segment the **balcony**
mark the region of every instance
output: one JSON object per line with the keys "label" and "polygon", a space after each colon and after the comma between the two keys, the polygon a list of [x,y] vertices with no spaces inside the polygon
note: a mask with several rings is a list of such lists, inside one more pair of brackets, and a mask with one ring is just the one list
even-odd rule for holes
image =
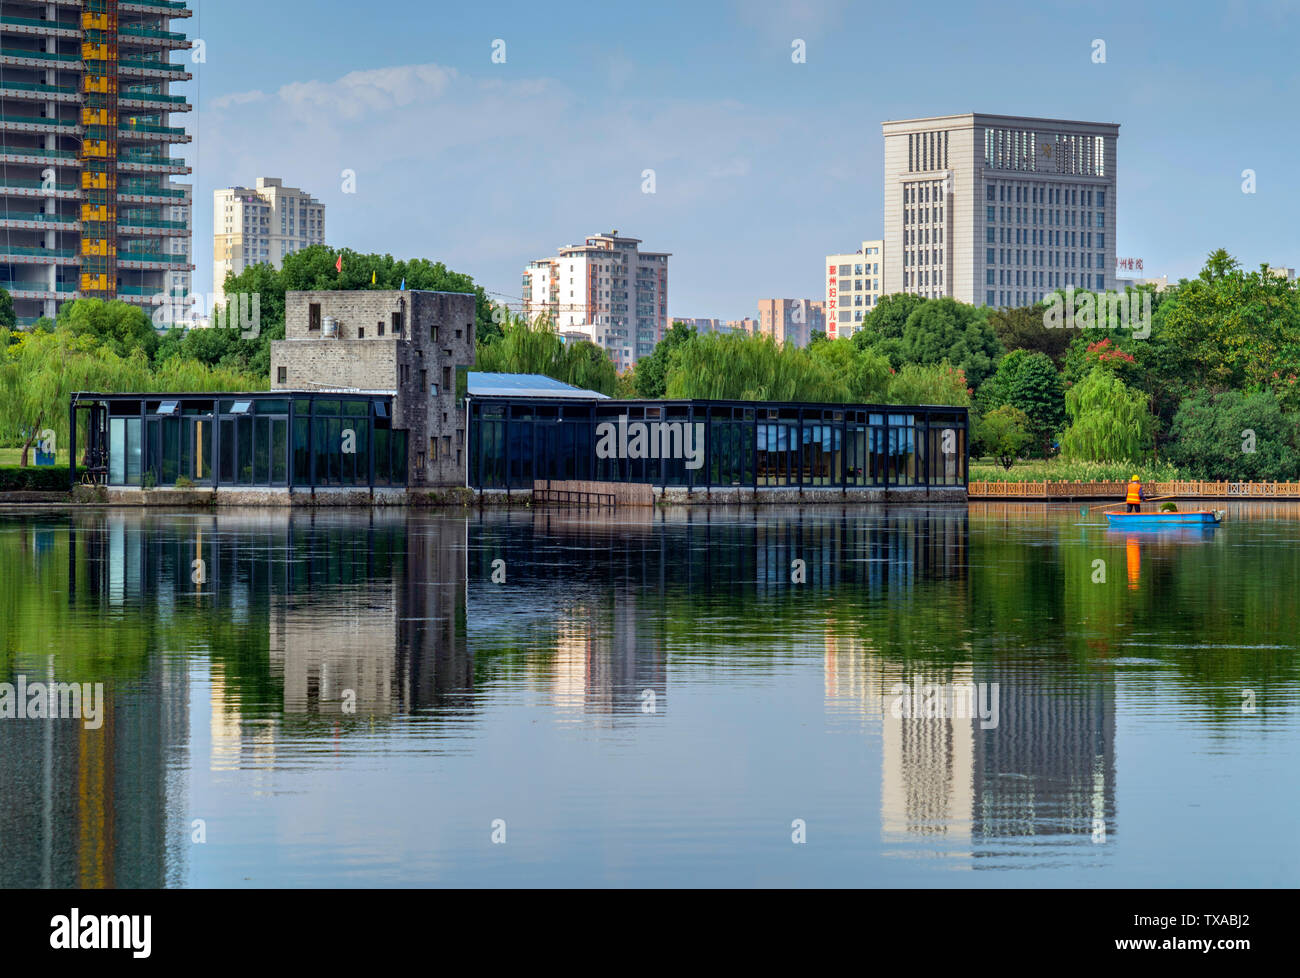
{"label": "balcony", "polygon": [[24,61],[29,61],[45,63],[54,62],[69,68],[79,66],[81,59],[79,55],[68,55],[21,49],[0,49],[0,59],[5,63]]}
{"label": "balcony", "polygon": [[127,138],[134,137],[147,140],[154,135],[167,142],[190,142],[192,137],[188,135],[183,127],[172,127],[160,125],[119,120],[119,136]]}
{"label": "balcony", "polygon": [[12,33],[79,37],[81,33],[80,25],[74,21],[53,21],[40,19],[5,16],[0,16],[0,28],[9,29]]}
{"label": "balcony", "polygon": [[178,0],[123,0],[120,4],[121,9],[130,10],[137,8],[150,12],[164,11],[169,17],[190,17],[193,13],[185,2],[178,2]]}
{"label": "balcony", "polygon": [[75,130],[79,128],[79,124],[74,120],[64,120],[34,116],[0,115],[0,126],[21,131],[43,131],[50,128],[56,129]]}
{"label": "balcony", "polygon": [[0,80],[0,93],[11,98],[47,101],[77,102],[79,96],[78,89],[66,86],[51,85],[4,80]]}
{"label": "balcony", "polygon": [[188,265],[189,257],[184,255],[150,252],[135,252],[118,250],[117,257],[119,264],[130,263],[175,265]]}
{"label": "balcony", "polygon": [[120,96],[120,104],[124,110],[137,109],[146,112],[187,112],[192,111],[192,106],[187,100],[185,96],[175,96],[161,93],[143,92],[123,92]]}
{"label": "balcony", "polygon": [[80,158],[76,154],[70,151],[50,150],[36,147],[10,147],[0,146],[0,157],[6,162],[61,160],[76,161]]}
{"label": "balcony", "polygon": [[125,45],[130,39],[170,47],[189,47],[190,42],[184,33],[175,32],[135,25],[125,25],[119,27],[118,35],[119,45]]}
{"label": "balcony", "polygon": [[75,296],[78,287],[70,283],[56,283],[54,289],[49,288],[48,283],[38,282],[22,282],[0,281],[0,288],[4,288],[14,299],[39,299],[59,297]]}
{"label": "balcony", "polygon": [[185,232],[189,229],[187,223],[183,221],[168,221],[164,220],[136,218],[128,216],[124,217],[119,216],[118,223],[120,233],[128,228],[154,229],[156,230]]}
{"label": "balcony", "polygon": [[128,182],[120,182],[118,188],[118,197],[152,197],[183,200],[187,198],[188,190],[168,188],[157,185],[140,184]]}
{"label": "balcony", "polygon": [[181,106],[186,110],[190,108],[185,96],[175,96],[157,92],[124,90],[120,92],[119,97],[121,102],[133,101],[157,103],[164,103]]}
{"label": "balcony", "polygon": [[78,251],[72,248],[54,249],[37,248],[13,246],[0,241],[0,259],[12,264],[79,264]]}
{"label": "balcony", "polygon": [[10,210],[0,212],[0,227],[31,225],[37,225],[37,230],[54,225],[64,225],[56,230],[74,230],[80,223],[79,219],[73,216],[35,212],[22,212]]}
{"label": "balcony", "polygon": [[42,180],[17,178],[0,175],[0,194],[14,196],[44,197],[54,195],[62,195],[66,197],[80,196],[81,191],[80,183],[55,183],[52,188]]}

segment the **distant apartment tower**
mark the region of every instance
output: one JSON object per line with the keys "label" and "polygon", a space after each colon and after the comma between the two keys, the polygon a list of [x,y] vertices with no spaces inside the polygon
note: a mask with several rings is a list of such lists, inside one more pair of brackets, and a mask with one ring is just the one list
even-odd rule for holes
{"label": "distant apartment tower", "polygon": [[530,319],[549,313],[560,332],[579,331],[587,334],[608,352],[619,370],[625,370],[652,352],[667,328],[667,253],[640,252],[640,239],[619,236],[617,229],[609,233],[588,237],[584,245],[560,248],[558,256],[530,262],[523,275],[524,314]]}
{"label": "distant apartment tower", "polygon": [[885,145],[884,202],[885,230],[884,292],[951,298],[978,305],[1012,307],[1033,304],[1057,288],[1104,289],[1114,284],[1107,271],[1115,267],[1116,149],[1119,125],[970,113],[959,115],[886,122],[882,125]]}
{"label": "distant apartment tower", "polygon": [[813,332],[826,332],[826,326],[823,302],[804,299],[761,299],[758,304],[759,318],[758,333],[772,337],[779,344],[789,343],[801,349],[809,344]]}
{"label": "distant apartment tower", "polygon": [[751,318],[725,321],[717,318],[701,317],[673,317],[670,322],[674,324],[680,322],[695,329],[697,333],[702,334],[713,332],[723,334],[739,333],[754,334],[758,329],[758,322]]}
{"label": "distant apartment tower", "polygon": [[170,30],[172,20],[193,16],[185,3],[160,0],[101,0],[42,2],[6,0],[0,20],[0,182],[2,245],[0,284],[11,293],[20,325],[56,315],[59,304],[80,297],[119,299],[150,308],[156,295],[188,296],[190,288],[191,189],[168,178],[191,170],[170,155],[169,146],[191,140],[182,127],[172,125],[172,114],[192,110],[184,96],[171,94],[171,85],[192,79],[183,65],[169,63],[169,53],[192,46],[184,34]]}
{"label": "distant apartment tower", "polygon": [[826,297],[824,309],[827,336],[832,339],[852,335],[865,316],[870,313],[882,296],[883,240],[869,240],[855,253],[826,256]]}
{"label": "distant apartment tower", "polygon": [[285,257],[311,245],[325,243],[325,205],[300,189],[285,186],[279,178],[257,178],[255,188],[234,187],[214,191],[213,285],[215,294],[223,295],[226,278],[229,274],[238,275],[250,266],[267,263],[280,270]]}

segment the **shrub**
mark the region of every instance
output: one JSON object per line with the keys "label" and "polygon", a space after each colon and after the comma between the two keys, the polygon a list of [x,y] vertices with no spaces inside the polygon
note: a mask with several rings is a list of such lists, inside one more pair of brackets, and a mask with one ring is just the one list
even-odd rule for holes
{"label": "shrub", "polygon": [[[67,466],[43,467],[0,466],[0,492],[67,492],[70,487]],[[80,469],[78,475],[85,469]]]}

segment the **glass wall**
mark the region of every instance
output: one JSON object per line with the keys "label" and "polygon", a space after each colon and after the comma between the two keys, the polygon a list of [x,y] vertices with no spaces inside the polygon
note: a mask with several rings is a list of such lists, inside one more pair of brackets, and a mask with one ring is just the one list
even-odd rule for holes
{"label": "glass wall", "polygon": [[406,485],[407,432],[392,429],[392,396],[355,398],[304,394],[246,394],[205,399],[183,394],[170,401],[163,395],[115,395],[107,399],[108,483],[119,486],[246,486],[250,487]]}
{"label": "glass wall", "polygon": [[482,397],[469,399],[470,453],[468,483],[475,488],[531,489],[535,479],[588,480],[699,487],[886,487],[965,486],[967,470],[967,411],[961,408],[875,408],[850,405],[600,400],[579,405],[543,398]]}

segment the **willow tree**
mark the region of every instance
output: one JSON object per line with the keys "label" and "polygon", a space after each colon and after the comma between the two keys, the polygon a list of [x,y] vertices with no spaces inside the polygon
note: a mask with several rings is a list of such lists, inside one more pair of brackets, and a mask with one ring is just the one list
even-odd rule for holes
{"label": "willow tree", "polygon": [[773,401],[844,402],[852,400],[849,381],[837,372],[827,360],[810,356],[808,352],[789,345],[778,345],[771,337],[712,333],[693,337],[678,349],[667,378],[666,393],[668,398]]}
{"label": "willow tree", "polygon": [[1098,366],[1066,393],[1066,412],[1070,422],[1062,438],[1062,453],[1067,458],[1091,461],[1138,461],[1150,454],[1156,423],[1149,410],[1146,395],[1127,386],[1111,370]]}

